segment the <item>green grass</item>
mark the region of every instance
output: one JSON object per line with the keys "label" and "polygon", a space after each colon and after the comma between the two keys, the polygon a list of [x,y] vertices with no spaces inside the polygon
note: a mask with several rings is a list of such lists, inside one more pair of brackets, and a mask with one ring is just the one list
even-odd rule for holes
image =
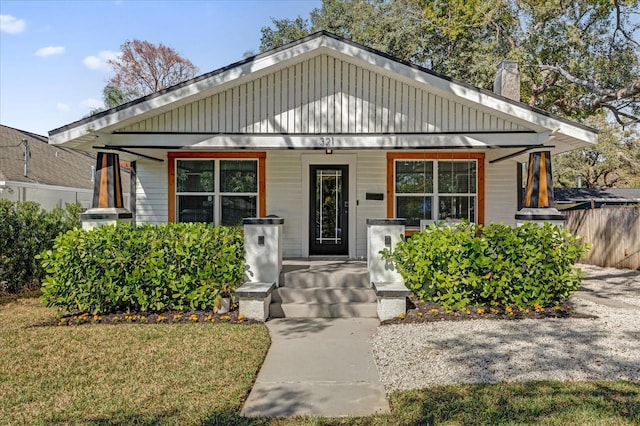
{"label": "green grass", "polygon": [[393,414],[357,418],[329,419],[306,417],[283,419],[244,419],[237,414],[268,349],[269,339],[266,327],[223,324],[135,325],[86,325],[78,327],[42,327],[35,324],[51,319],[55,312],[46,308],[36,299],[21,299],[0,307],[0,424],[167,425],[247,425],[273,426],[314,425],[483,425],[506,424],[531,425],[640,425],[640,383],[618,382],[557,382],[503,383],[495,385],[465,385],[434,387],[423,390],[393,393],[390,397]]}
{"label": "green grass", "polygon": [[263,360],[270,343],[267,329],[263,325],[245,326],[225,324],[129,325],[88,325],[77,327],[31,326],[55,316],[55,311],[43,307],[39,299],[23,299],[0,307],[0,424],[159,424],[194,425],[210,421],[216,414],[236,411],[247,393]]}
{"label": "green grass", "polygon": [[[246,424],[256,424],[274,426],[346,425],[350,426],[391,425],[550,425],[564,426],[569,425],[640,425],[640,383],[619,382],[569,382],[545,381],[539,382],[444,386],[415,391],[397,392],[391,395],[392,414],[357,418],[339,419],[299,418],[271,420]],[[239,417],[227,417],[228,424],[242,424],[243,419]]]}
{"label": "green grass", "polygon": [[485,425],[502,424],[537,425],[640,425],[640,384],[625,382],[572,382],[544,381],[538,382],[446,386],[416,391],[395,393],[392,397],[393,407],[403,407],[396,415],[401,424],[433,424],[456,425],[481,424]]}

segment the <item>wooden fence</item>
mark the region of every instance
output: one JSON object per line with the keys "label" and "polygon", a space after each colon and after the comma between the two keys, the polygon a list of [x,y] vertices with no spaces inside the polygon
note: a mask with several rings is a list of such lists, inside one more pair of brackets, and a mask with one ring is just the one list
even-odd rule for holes
{"label": "wooden fence", "polygon": [[565,226],[575,234],[583,236],[583,241],[591,243],[592,247],[584,261],[585,263],[602,266],[621,268],[640,269],[640,207],[617,207],[613,208],[602,208],[586,210],[565,211]]}

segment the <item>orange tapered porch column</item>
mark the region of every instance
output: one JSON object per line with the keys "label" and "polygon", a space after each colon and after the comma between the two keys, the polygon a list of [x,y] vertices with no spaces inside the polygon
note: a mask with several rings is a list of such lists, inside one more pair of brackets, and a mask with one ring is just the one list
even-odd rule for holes
{"label": "orange tapered porch column", "polygon": [[99,152],[96,161],[96,167],[94,179],[94,191],[93,195],[92,208],[79,216],[84,229],[89,229],[98,226],[114,224],[120,221],[130,222],[132,218],[132,213],[123,207],[123,195],[120,171],[119,154]]}
{"label": "orange tapered porch column", "polygon": [[557,210],[554,206],[553,181],[552,176],[551,156],[550,151],[532,152],[529,156],[527,181],[525,190],[523,208],[516,213],[515,217],[518,224],[525,222],[531,222],[540,223],[549,222],[561,225],[564,221],[564,215]]}

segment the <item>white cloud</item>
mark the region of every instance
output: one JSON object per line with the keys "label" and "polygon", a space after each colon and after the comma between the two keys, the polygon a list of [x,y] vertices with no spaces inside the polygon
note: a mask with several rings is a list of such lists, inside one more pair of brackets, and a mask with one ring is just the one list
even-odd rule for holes
{"label": "white cloud", "polygon": [[11,34],[16,34],[20,33],[25,30],[26,26],[25,20],[17,18],[11,15],[6,15],[2,14],[0,17],[0,32],[5,32]]}
{"label": "white cloud", "polygon": [[68,105],[64,103],[57,103],[56,105],[56,109],[59,111],[64,112],[71,110],[70,109],[69,105]]}
{"label": "white cloud", "polygon": [[107,50],[103,51],[100,51],[97,56],[93,56],[93,55],[85,57],[82,62],[87,68],[95,70],[101,69],[104,70],[109,70],[110,68],[107,62],[108,60],[112,60],[118,57],[121,53]]}
{"label": "white cloud", "polygon": [[35,53],[36,56],[46,57],[47,56],[56,55],[64,53],[65,49],[65,47],[61,46],[47,46],[49,47],[44,47],[37,50]]}
{"label": "white cloud", "polygon": [[103,102],[100,100],[95,99],[91,98],[87,98],[89,99],[86,99],[81,102],[81,106],[92,109],[103,108],[104,106]]}

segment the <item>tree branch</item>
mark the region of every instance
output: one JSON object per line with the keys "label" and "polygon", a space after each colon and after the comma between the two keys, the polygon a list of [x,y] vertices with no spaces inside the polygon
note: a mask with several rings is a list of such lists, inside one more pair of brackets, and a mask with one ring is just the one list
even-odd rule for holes
{"label": "tree branch", "polygon": [[581,79],[572,75],[567,71],[563,68],[559,66],[545,65],[541,65],[540,68],[544,70],[556,72],[572,83],[580,85],[588,88],[597,93],[601,95],[605,95],[609,96],[613,95],[615,91],[605,89],[597,82],[593,80]]}
{"label": "tree branch", "polygon": [[533,106],[538,98],[543,92],[556,83],[559,75],[557,72],[550,72],[541,85],[536,86],[535,84],[532,88],[532,94],[529,101],[529,105]]}
{"label": "tree branch", "polygon": [[[607,103],[600,103],[599,106],[603,107],[611,111],[614,116],[616,120],[620,125],[625,126],[639,122],[640,122],[640,117],[634,116],[630,114],[625,113],[619,109]],[[631,120],[627,122],[623,121],[622,116]]]}
{"label": "tree branch", "polygon": [[[611,105],[611,102],[619,101],[627,99],[633,99],[640,95],[640,78],[630,84],[629,86],[618,89],[604,89],[596,80],[582,79],[578,78],[559,66],[543,65],[538,65],[541,69],[557,73],[570,82],[587,88],[601,97],[592,101],[590,106],[594,109],[606,108],[613,112],[619,124],[626,125],[640,121],[640,117],[628,114],[622,111],[620,106]],[[631,119],[633,121],[625,123],[620,117]],[[558,100],[556,104],[563,108],[562,100]]]}
{"label": "tree branch", "polygon": [[620,4],[620,0],[614,0],[614,4],[616,11],[616,31],[620,31],[627,40],[632,43],[639,47],[640,47],[640,43],[631,37],[625,30],[622,25],[621,19],[622,11],[621,12],[622,5]]}

